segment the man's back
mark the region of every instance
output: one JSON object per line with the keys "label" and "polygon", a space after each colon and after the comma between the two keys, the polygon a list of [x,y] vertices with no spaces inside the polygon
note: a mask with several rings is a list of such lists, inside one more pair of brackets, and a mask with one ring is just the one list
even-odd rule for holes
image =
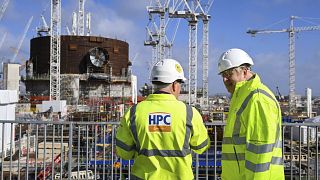
{"label": "man's back", "polygon": [[[199,113],[194,109],[177,100],[173,95],[165,94],[154,94],[149,96],[146,100],[131,108],[130,112],[125,115],[117,134],[117,140],[127,140],[127,136],[132,136],[132,142],[123,142],[129,145],[135,144],[135,151],[134,158],[135,162],[132,168],[132,173],[139,178],[148,179],[192,179],[193,175],[191,167],[192,163],[191,150],[191,146],[197,154],[205,151],[209,145],[209,140],[206,131]],[[120,156],[127,153],[121,147],[116,149]],[[125,133],[126,126],[130,133],[128,134]]]}

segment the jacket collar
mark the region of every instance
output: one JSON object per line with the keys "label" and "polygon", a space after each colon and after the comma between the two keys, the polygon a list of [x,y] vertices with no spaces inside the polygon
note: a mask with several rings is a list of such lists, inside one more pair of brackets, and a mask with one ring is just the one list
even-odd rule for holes
{"label": "jacket collar", "polygon": [[253,76],[254,77],[248,80],[244,81],[243,81],[236,83],[234,94],[238,93],[239,89],[243,87],[243,88],[248,89],[249,89],[253,88],[258,87],[258,86],[261,82],[260,78],[258,74],[254,74]]}
{"label": "jacket collar", "polygon": [[150,94],[146,99],[146,101],[162,100],[176,101],[178,101],[174,95],[170,94]]}

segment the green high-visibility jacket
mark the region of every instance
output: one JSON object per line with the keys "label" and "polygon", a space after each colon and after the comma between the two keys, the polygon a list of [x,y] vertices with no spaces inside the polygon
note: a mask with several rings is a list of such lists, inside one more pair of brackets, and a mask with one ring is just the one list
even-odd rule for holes
{"label": "green high-visibility jacket", "polygon": [[199,154],[204,152],[210,145],[210,141],[201,116],[196,109],[179,101],[172,94],[150,94],[147,99],[132,107],[125,114],[124,118],[122,119],[116,135],[116,151],[118,155],[124,159],[134,159],[134,164],[131,173],[135,179],[153,179],[157,180],[178,179],[184,180],[193,179],[192,164],[192,157],[191,150]]}
{"label": "green high-visibility jacket", "polygon": [[229,111],[224,133],[222,148],[222,180],[280,180],[284,179],[284,172],[282,154],[281,111],[278,102],[273,94],[260,80],[259,76],[256,74],[250,80],[237,83],[231,99]]}

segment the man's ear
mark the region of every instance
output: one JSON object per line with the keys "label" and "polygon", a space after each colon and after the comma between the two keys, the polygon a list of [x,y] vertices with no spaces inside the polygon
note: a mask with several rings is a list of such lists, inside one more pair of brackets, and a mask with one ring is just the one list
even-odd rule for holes
{"label": "man's ear", "polygon": [[172,85],[172,90],[175,92],[177,90],[176,86],[177,82],[173,82]]}

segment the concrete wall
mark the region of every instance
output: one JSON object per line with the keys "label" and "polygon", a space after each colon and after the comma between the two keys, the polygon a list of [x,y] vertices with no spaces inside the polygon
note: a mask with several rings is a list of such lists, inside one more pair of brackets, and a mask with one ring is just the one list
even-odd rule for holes
{"label": "concrete wall", "polygon": [[19,90],[20,74],[20,64],[4,64],[4,79],[3,77],[4,85],[4,89],[9,90]]}

